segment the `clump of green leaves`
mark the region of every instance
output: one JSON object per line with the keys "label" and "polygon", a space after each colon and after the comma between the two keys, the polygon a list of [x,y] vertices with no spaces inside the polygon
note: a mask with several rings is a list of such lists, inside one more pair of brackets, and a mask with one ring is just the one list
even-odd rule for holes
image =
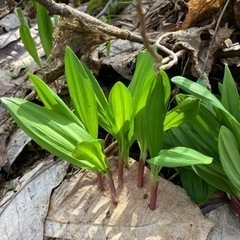
{"label": "clump of green leaves", "polygon": [[[80,168],[91,170],[106,175],[109,181],[109,185],[112,193],[112,203],[117,204],[116,193],[111,173],[104,150],[104,141],[96,138],[98,134],[97,130],[98,126],[97,115],[95,111],[95,121],[93,121],[94,117],[90,110],[96,106],[96,100],[94,96],[91,101],[91,91],[86,97],[90,102],[82,106],[80,114],[78,104],[82,89],[75,88],[78,84],[79,80],[76,76],[75,68],[79,63],[79,68],[83,67],[79,61],[74,62],[71,60],[77,56],[67,47],[65,61],[68,67],[71,63],[73,67],[66,69],[66,77],[74,108],[74,112],[62,101],[54,91],[50,88],[38,77],[30,73],[29,76],[39,97],[43,103],[44,107],[35,104],[23,99],[15,98],[0,98],[16,122],[32,139],[42,147],[57,156]],[[87,84],[82,84],[86,87],[89,80],[88,79],[82,79]]]}
{"label": "clump of green leaves", "polygon": [[151,174],[152,188],[149,209],[155,209],[156,205],[158,185],[158,176],[162,167],[173,167],[186,166],[198,164],[208,164],[213,160],[191,149],[182,147],[170,149],[163,149],[164,134],[168,129],[175,128],[193,119],[198,113],[200,102],[198,99],[190,97],[186,99],[180,104],[168,112],[171,88],[168,77],[164,71],[157,74],[155,74],[153,67],[153,60],[150,54],[146,52],[139,55],[136,69],[132,80],[129,87],[133,97],[134,124],[134,133],[137,141],[138,141],[141,153],[140,154],[138,177],[138,187],[143,187],[143,169],[149,152],[150,159],[146,161],[150,164],[151,170]]}
{"label": "clump of green leaves", "polygon": [[[39,33],[40,40],[45,53],[47,57],[49,57],[53,44],[53,26],[52,21],[49,15],[47,10],[43,6],[38,3],[35,3],[34,5],[36,9],[37,13],[37,21]],[[23,14],[21,9],[17,8],[16,11],[18,15],[20,21],[20,25],[19,30],[21,39],[26,49],[43,72],[43,68],[42,63],[39,56],[38,55],[37,49],[33,38],[31,34],[29,25],[26,19]]]}
{"label": "clump of green leaves", "polygon": [[143,169],[148,155],[150,155],[148,162],[151,167],[151,175],[152,187],[149,207],[153,210],[156,206],[158,183],[158,175],[162,167],[176,167],[211,163],[212,158],[185,147],[177,147],[169,149],[164,149],[163,144],[165,131],[179,126],[189,121],[197,115],[200,103],[199,99],[192,97],[186,98],[177,106],[168,112],[168,106],[170,95],[170,85],[169,80],[165,72],[155,73],[153,69],[153,61],[150,54],[146,51],[141,53],[138,58],[136,70],[131,84],[127,87],[119,81],[113,86],[107,99],[97,81],[90,71],[77,57],[68,46],[65,53],[65,74],[74,111],[68,108],[55,92],[36,76],[29,72],[29,76],[39,97],[44,105],[43,107],[22,99],[14,98],[1,98],[3,102],[19,126],[33,139],[41,146],[50,152],[76,166],[97,172],[98,180],[101,190],[102,186],[101,174],[107,175],[113,203],[117,203],[115,186],[104,149],[104,141],[98,138],[98,125],[102,127],[115,137],[119,145],[118,179],[119,187],[123,188],[123,174],[124,166],[128,167],[129,149],[133,142],[137,140],[141,150],[141,160],[139,165],[140,173],[138,179],[143,183]]}
{"label": "clump of green leaves", "polygon": [[[172,82],[189,94],[200,99],[202,103],[198,114],[195,120],[187,123],[176,129],[172,129],[168,131],[167,142],[168,145],[182,145],[190,147],[202,153],[215,158],[210,165],[198,165],[192,167],[194,179],[191,186],[186,183],[186,189],[192,197],[199,201],[205,201],[213,191],[214,187],[223,191],[235,198],[240,199],[240,187],[239,183],[240,175],[239,148],[240,150],[240,111],[239,96],[236,85],[228,67],[226,65],[223,81],[219,86],[220,98],[215,97],[208,89],[199,84],[182,77],[173,77]],[[204,184],[204,188],[200,187],[201,192],[201,196],[194,194],[194,189]],[[179,102],[183,101],[187,96],[181,94],[177,96]],[[180,170],[181,177],[184,183],[185,176]],[[196,174],[202,178],[206,182],[200,181]],[[191,169],[188,169],[189,174],[191,174]]]}

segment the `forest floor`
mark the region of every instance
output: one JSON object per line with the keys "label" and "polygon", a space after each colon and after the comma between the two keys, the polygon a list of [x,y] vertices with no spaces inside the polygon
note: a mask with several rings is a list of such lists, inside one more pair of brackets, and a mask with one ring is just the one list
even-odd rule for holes
{"label": "forest floor", "polygon": [[[162,232],[161,239],[218,239],[237,240],[240,235],[240,222],[224,193],[218,192],[205,204],[200,208],[192,202],[180,186],[178,176],[172,178],[175,172],[169,171],[165,176],[166,180],[162,179],[159,202],[159,208],[155,214],[147,209],[148,182],[144,191],[140,192],[133,187],[131,175],[126,171],[126,180],[129,184],[121,194],[122,201],[116,212],[106,199],[107,191],[103,194],[96,190],[94,177],[89,173],[75,168],[51,155],[42,149],[20,130],[1,103],[0,108],[0,235],[5,239],[38,239],[104,239],[160,239],[159,228]],[[106,35],[97,26],[89,31],[88,26],[79,32],[73,21],[62,18],[55,30],[55,43],[51,55],[53,62],[49,66],[40,42],[36,22],[36,13],[31,3],[23,8],[22,2],[8,1],[7,5],[4,0],[0,4],[0,97],[8,96],[25,98],[37,102],[27,75],[29,71],[45,79],[59,94],[63,99],[68,100],[68,95],[63,72],[63,54],[66,45],[72,46],[75,52],[87,65],[92,70],[106,94],[115,82],[121,81],[127,84],[133,75],[138,52],[145,48],[139,32],[139,19],[134,3],[108,8],[107,13],[102,11],[105,3],[95,8],[90,8],[87,2],[77,6],[74,2],[66,2],[80,11],[90,11],[93,16],[103,13],[104,20],[119,28],[138,35],[140,39],[128,40],[114,37],[110,29]],[[144,0],[142,4],[148,36],[153,42],[161,37],[161,43],[169,49],[177,53],[178,62],[172,65],[168,55],[160,51],[165,61],[165,69],[169,77],[180,75],[193,80],[204,75],[206,82],[216,94],[218,83],[222,81],[225,62],[229,65],[237,86],[240,82],[240,14],[240,7],[237,1],[211,0],[213,1],[193,0],[185,2],[181,0],[174,1],[168,0],[154,1]],[[14,10],[17,4],[22,9],[31,27],[31,31],[46,72],[43,76],[38,66],[29,55],[20,39],[18,18]],[[139,152],[133,148],[130,157],[136,158]],[[110,53],[105,43],[110,40]],[[135,171],[134,160],[131,168]]]}

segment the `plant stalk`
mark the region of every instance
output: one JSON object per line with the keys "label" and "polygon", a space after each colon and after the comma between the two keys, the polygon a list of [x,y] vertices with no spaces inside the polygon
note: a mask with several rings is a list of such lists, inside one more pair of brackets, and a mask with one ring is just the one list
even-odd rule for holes
{"label": "plant stalk", "polygon": [[103,177],[101,173],[97,173],[97,182],[99,191],[102,192],[104,190]]}
{"label": "plant stalk", "polygon": [[121,153],[120,152],[119,150],[118,159],[118,188],[121,189],[123,188],[123,178],[124,162],[123,157]]}
{"label": "plant stalk", "polygon": [[152,182],[151,190],[151,194],[150,199],[149,207],[151,210],[155,210],[156,206],[158,191],[158,189],[159,181],[155,182]]}
{"label": "plant stalk", "polygon": [[113,204],[116,205],[118,204],[118,201],[116,195],[116,190],[115,185],[113,180],[111,171],[109,171],[107,175],[109,186],[111,195],[111,199]]}
{"label": "plant stalk", "polygon": [[137,187],[141,188],[143,187],[144,179],[143,180],[144,173],[145,161],[141,158],[139,159],[138,168],[138,178]]}
{"label": "plant stalk", "polygon": [[236,198],[232,196],[231,197],[230,199],[233,206],[238,216],[240,216],[240,201]]}
{"label": "plant stalk", "polygon": [[147,156],[147,155],[148,154],[145,153],[141,154],[141,155],[139,159],[138,168],[138,178],[137,187],[142,188],[144,184],[144,173],[145,163]]}

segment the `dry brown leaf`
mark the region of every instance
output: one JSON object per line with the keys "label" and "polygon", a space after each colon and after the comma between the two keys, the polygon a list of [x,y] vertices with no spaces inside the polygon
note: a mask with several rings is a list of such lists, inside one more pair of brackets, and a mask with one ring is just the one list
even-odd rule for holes
{"label": "dry brown leaf", "polygon": [[238,26],[239,29],[240,27],[240,0],[234,0],[233,7],[234,14],[237,26]]}
{"label": "dry brown leaf", "polygon": [[224,2],[224,0],[191,0],[187,3],[188,7],[188,12],[184,21],[182,25],[182,29],[187,29],[191,27],[196,25],[199,21],[202,21],[207,19],[218,11]]}

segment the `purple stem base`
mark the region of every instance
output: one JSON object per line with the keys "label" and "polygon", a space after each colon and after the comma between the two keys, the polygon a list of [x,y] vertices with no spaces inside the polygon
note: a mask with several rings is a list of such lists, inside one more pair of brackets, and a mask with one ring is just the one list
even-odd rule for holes
{"label": "purple stem base", "polygon": [[101,173],[97,173],[97,182],[99,191],[102,192],[104,190],[103,177]]}
{"label": "purple stem base", "polygon": [[140,158],[139,160],[138,167],[138,178],[137,187],[142,188],[144,184],[144,172],[145,162],[144,160]]}
{"label": "purple stem base", "polygon": [[154,183],[152,183],[151,192],[149,207],[151,210],[155,210],[156,206],[158,189],[159,181],[158,181]]}
{"label": "purple stem base", "polygon": [[118,201],[116,195],[116,191],[114,183],[111,172],[109,172],[108,175],[108,181],[111,194],[111,199],[113,204],[116,205],[118,204]]}
{"label": "purple stem base", "polygon": [[118,187],[119,189],[123,189],[123,176],[124,164],[123,159],[121,155],[122,154],[119,154],[118,161]]}
{"label": "purple stem base", "polygon": [[230,200],[232,205],[233,205],[234,208],[238,216],[240,217],[240,201],[234,197],[231,196]]}

